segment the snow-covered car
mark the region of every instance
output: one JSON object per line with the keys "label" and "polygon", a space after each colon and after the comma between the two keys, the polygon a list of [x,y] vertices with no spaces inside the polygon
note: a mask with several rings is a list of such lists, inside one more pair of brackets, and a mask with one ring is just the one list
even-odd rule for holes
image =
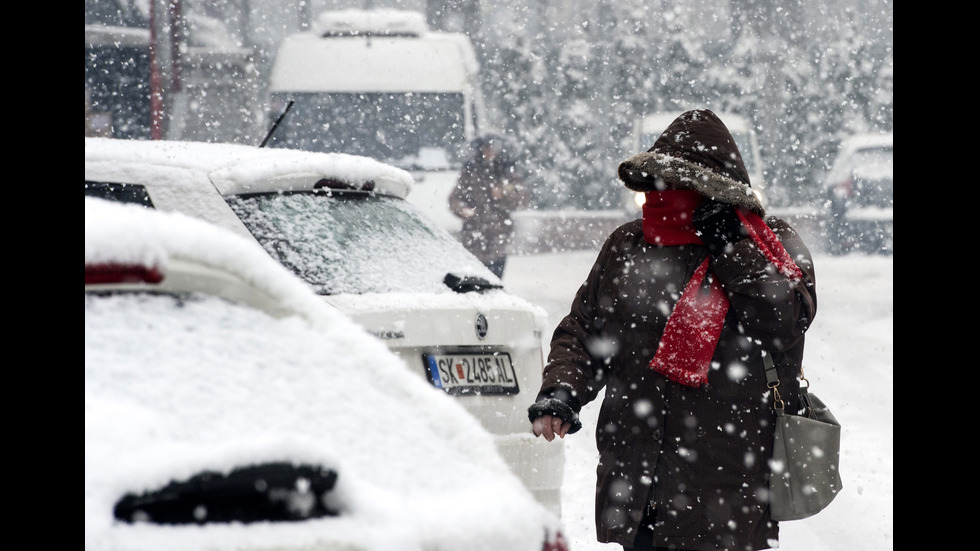
{"label": "snow-covered car", "polygon": [[842,254],[855,251],[889,254],[893,253],[893,132],[856,134],[843,140],[833,164],[824,181],[826,248],[831,254]]}
{"label": "snow-covered car", "polygon": [[316,293],[386,343],[416,377],[455,397],[494,437],[499,453],[536,497],[559,515],[565,455],[563,444],[533,438],[526,413],[541,383],[544,356],[541,343],[548,319],[545,310],[503,290],[502,282],[447,232],[404,200],[413,182],[408,172],[366,157],[229,144],[85,138],[85,194],[138,203],[205,219],[259,242],[266,251],[312,287]]}
{"label": "snow-covered car", "polygon": [[535,500],[498,454],[492,438],[458,402],[407,371],[401,359],[342,313],[317,298],[308,286],[267,255],[258,244],[190,216],[85,197],[85,548],[96,550],[340,550],[435,549],[567,551],[558,517]]}

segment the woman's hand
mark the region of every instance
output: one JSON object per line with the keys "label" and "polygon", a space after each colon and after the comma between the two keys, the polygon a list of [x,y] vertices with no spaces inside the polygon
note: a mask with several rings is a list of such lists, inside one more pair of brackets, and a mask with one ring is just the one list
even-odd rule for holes
{"label": "woman's hand", "polygon": [[535,436],[543,436],[549,442],[553,441],[556,435],[562,438],[567,434],[571,427],[571,423],[563,421],[560,417],[550,415],[543,415],[532,421],[532,430]]}

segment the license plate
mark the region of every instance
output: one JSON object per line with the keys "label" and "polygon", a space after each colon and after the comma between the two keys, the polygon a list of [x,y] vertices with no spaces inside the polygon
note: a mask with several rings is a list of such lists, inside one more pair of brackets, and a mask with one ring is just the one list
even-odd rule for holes
{"label": "license plate", "polygon": [[428,369],[427,373],[430,381],[434,386],[454,395],[476,394],[491,395],[511,395],[519,393],[519,389],[515,371],[509,353],[454,353],[452,354],[423,354],[423,360]]}

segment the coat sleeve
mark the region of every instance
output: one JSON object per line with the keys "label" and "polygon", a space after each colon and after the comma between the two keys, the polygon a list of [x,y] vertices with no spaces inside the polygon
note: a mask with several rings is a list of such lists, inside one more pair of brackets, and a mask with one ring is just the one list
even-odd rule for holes
{"label": "coat sleeve", "polygon": [[802,338],[815,317],[817,301],[813,261],[809,251],[796,231],[784,221],[769,217],[768,223],[803,274],[800,280],[794,281],[780,273],[767,259],[751,239],[747,238],[735,243],[733,251],[721,255],[713,260],[712,270],[728,294],[730,301],[729,313],[734,315],[747,336],[764,340],[761,345],[770,349],[783,351],[793,346]]}
{"label": "coat sleeve", "polygon": [[531,195],[528,189],[525,187],[523,179],[517,170],[501,178],[503,195],[500,201],[506,210],[511,211],[528,207],[531,203]]}
{"label": "coat sleeve", "polygon": [[612,250],[610,237],[603,246],[586,280],[577,291],[568,314],[560,321],[553,334],[547,364],[544,369],[541,389],[536,400],[571,395],[568,403],[577,414],[581,407],[595,399],[602,387],[601,364],[589,351],[590,343],[601,328],[596,313],[600,282],[603,275],[603,268]]}
{"label": "coat sleeve", "polygon": [[470,197],[472,193],[469,189],[473,186],[472,177],[472,173],[468,164],[463,166],[456,184],[451,193],[449,199],[449,206],[452,213],[460,218],[465,218],[464,210],[472,208]]}

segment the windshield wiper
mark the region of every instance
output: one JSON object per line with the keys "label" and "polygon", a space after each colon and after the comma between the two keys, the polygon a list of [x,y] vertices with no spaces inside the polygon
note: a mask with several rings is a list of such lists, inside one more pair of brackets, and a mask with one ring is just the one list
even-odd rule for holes
{"label": "windshield wiper", "polygon": [[286,106],[283,111],[278,117],[269,131],[259,146],[260,148],[264,148],[272,136],[275,131],[294,104],[294,100],[290,100]]}
{"label": "windshield wiper", "polygon": [[475,276],[458,276],[449,272],[444,278],[444,282],[449,288],[458,293],[479,292],[483,292],[492,289],[502,289],[503,285],[490,282],[484,278]]}

